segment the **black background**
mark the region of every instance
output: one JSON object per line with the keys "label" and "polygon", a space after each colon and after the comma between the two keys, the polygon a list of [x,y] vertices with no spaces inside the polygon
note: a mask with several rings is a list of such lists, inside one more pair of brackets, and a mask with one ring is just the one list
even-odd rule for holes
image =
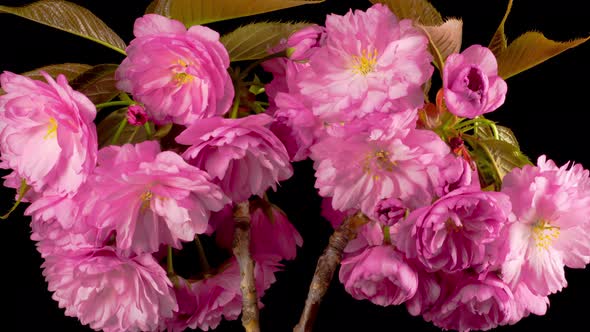
{"label": "black background", "polygon": [[[523,151],[534,160],[541,154],[546,154],[560,165],[572,159],[590,168],[588,148],[590,129],[588,100],[590,69],[590,45],[586,44],[565,53],[535,68],[508,80],[508,95],[505,105],[488,117],[513,129],[520,141]],[[8,220],[0,222],[0,331],[90,331],[74,318],[65,317],[47,290],[40,269],[42,261],[30,239],[29,220],[22,217],[22,207]],[[306,241],[295,261],[286,264],[285,271],[277,274],[278,280],[262,299],[266,306],[261,312],[262,331],[289,331],[298,321],[317,258],[326,244],[331,231],[326,221],[319,217],[319,200],[313,187],[313,172],[310,161],[295,164],[295,176],[284,183],[271,199],[285,210]],[[120,54],[81,38],[9,15],[0,15],[0,69],[19,73],[49,64],[71,62],[94,64],[103,63],[119,63],[123,58]],[[334,282],[322,304],[315,331],[439,331],[418,317],[411,317],[403,306],[382,308],[365,301],[356,301],[347,294],[339,282]],[[507,25],[507,35],[511,40],[527,30],[543,31],[549,38],[560,40],[586,36],[590,31],[590,15],[581,0],[540,1],[516,1]],[[565,329],[580,331],[589,329],[590,270],[569,270],[565,272],[570,285],[560,293],[550,296],[551,306],[544,317],[531,316],[513,326],[498,328],[498,331],[554,330]],[[461,17],[464,21],[464,48],[474,43],[487,45],[504,12],[507,0],[432,0],[445,17]],[[133,19],[141,15],[150,0],[124,0],[114,1],[80,0],[75,2],[93,11],[128,42],[132,39]],[[327,13],[343,14],[350,8],[367,9],[369,1],[349,1],[327,0],[324,4],[301,7],[258,16],[255,20],[305,20],[322,24]],[[248,18],[212,24],[213,28],[223,33],[253,20]],[[13,200],[13,192],[2,189],[0,211],[6,211]],[[239,321],[222,323],[216,331],[241,331]],[[1,5],[19,5],[30,1],[0,0]]]}

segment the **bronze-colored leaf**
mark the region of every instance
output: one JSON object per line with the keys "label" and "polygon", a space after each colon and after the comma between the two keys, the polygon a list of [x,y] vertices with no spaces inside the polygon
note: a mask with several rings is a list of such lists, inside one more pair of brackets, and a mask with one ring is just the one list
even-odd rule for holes
{"label": "bronze-colored leaf", "polygon": [[188,27],[195,25],[200,25],[212,22],[254,15],[303,5],[322,3],[325,0],[169,0],[169,11],[170,17],[178,20],[184,23]]}
{"label": "bronze-colored leaf", "polygon": [[498,28],[492,38],[490,43],[488,47],[494,54],[497,58],[507,47],[507,38],[505,34],[505,23],[508,17],[513,5],[513,0],[509,0],[506,12]]}
{"label": "bronze-colored leaf", "polygon": [[438,26],[443,24],[444,22],[441,15],[429,1],[425,0],[370,0],[373,4],[380,3],[387,5],[396,16],[400,19],[411,19],[420,24],[428,26]]}
{"label": "bronze-colored leaf", "polygon": [[[48,74],[55,79],[59,74],[63,74],[66,78],[70,82],[83,73],[93,67],[87,64],[69,63],[65,63],[61,64],[50,65],[35,69],[21,74],[35,80],[40,80],[45,82],[45,78],[41,75],[41,71],[44,71]],[[6,93],[0,87],[0,95]]]}
{"label": "bronze-colored leaf", "polygon": [[146,9],[145,14],[158,14],[163,16],[170,17],[170,4],[172,0],[155,0],[150,3]]}
{"label": "bronze-colored leaf", "polygon": [[73,88],[84,94],[95,104],[105,103],[111,100],[121,92],[116,87],[116,83],[114,75],[118,66],[114,64],[101,64],[93,67],[76,78],[71,84]]}
{"label": "bronze-colored leaf", "polygon": [[590,37],[576,39],[565,42],[559,42],[547,39],[542,33],[536,32],[527,32],[515,40],[502,52],[498,58],[498,73],[502,78],[506,79],[533,67],[569,49],[577,46],[587,41]]}
{"label": "bronze-colored leaf", "polygon": [[443,24],[436,26],[427,26],[421,25],[419,26],[426,34],[429,40],[431,51],[435,57],[435,63],[440,70],[444,66],[444,62],[449,55],[455,53],[459,53],[461,48],[463,23],[461,20],[455,19],[449,19]]}
{"label": "bronze-colored leaf", "polygon": [[6,13],[11,14],[71,33],[98,43],[124,54],[125,54],[126,43],[111,29],[106,24],[87,9],[76,4],[70,2],[58,0],[43,0],[21,7],[12,7],[0,5],[0,13]]}
{"label": "bronze-colored leaf", "polygon": [[307,23],[292,23],[270,22],[263,22],[259,23],[254,23],[243,26],[221,37],[221,41],[225,46],[230,56],[231,61],[255,60],[263,58],[269,55],[268,49],[278,44],[282,39],[286,39],[294,32],[308,25]]}

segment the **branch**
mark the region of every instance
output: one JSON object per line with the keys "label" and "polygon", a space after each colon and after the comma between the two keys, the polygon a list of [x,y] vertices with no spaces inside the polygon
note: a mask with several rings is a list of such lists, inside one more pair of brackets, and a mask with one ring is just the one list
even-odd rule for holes
{"label": "branch", "polygon": [[250,241],[250,229],[251,225],[250,221],[249,202],[247,201],[238,204],[235,208],[233,214],[235,225],[235,229],[233,245],[233,252],[239,264],[241,277],[240,288],[242,292],[242,324],[246,332],[260,332],[259,321],[258,299],[255,285],[254,268],[254,262],[251,257],[249,249]]}
{"label": "branch", "polygon": [[316,268],[309,290],[304,309],[299,322],[293,332],[311,332],[318,312],[320,303],[328,288],[333,277],[334,272],[341,261],[344,249],[350,240],[354,239],[360,226],[364,225],[369,220],[360,212],[352,216],[347,217],[344,221],[335,231],[330,237],[328,245],[319,259]]}

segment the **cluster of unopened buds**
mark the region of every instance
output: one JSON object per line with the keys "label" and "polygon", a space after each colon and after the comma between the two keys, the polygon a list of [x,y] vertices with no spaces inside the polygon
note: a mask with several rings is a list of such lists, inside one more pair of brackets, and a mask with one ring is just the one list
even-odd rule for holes
{"label": "cluster of unopened buds", "polygon": [[[125,50],[126,57],[114,72],[117,93],[99,104],[71,86],[75,80],[60,74],[41,71],[42,78],[5,72],[0,75],[0,167],[10,170],[3,185],[17,189],[17,203],[29,202],[25,214],[31,217],[32,238],[44,259],[43,274],[60,307],[94,329],[108,331],[148,331],[216,328],[222,319],[242,319],[247,331],[257,331],[260,300],[282,267],[281,260],[293,260],[304,241],[282,210],[270,202],[265,192],[293,175],[292,162],[312,158],[324,217],[336,228],[328,247],[321,257],[297,331],[310,331],[318,304],[339,262],[339,279],[352,297],[382,306],[405,304],[410,315],[419,315],[440,328],[463,331],[484,330],[517,322],[530,314],[544,315],[551,295],[567,286],[563,267],[584,268],[590,261],[590,173],[577,163],[559,166],[543,155],[534,163],[521,153],[511,131],[482,116],[503,105],[508,87],[504,79],[519,71],[499,68],[498,59],[507,46],[496,49],[476,45],[448,50],[437,48],[442,29],[462,29],[459,20],[430,25],[396,16],[395,5],[376,4],[370,8],[327,17],[324,25],[306,25],[267,49],[267,55],[257,63],[274,78],[264,85],[252,71],[230,68],[230,56],[218,33],[202,25],[189,26],[159,14],[147,14],[134,22],[134,39]],[[199,266],[187,274],[175,268],[175,259],[188,251],[198,258]],[[429,102],[431,80],[437,67],[443,85]],[[120,107],[95,126],[97,110]],[[225,258],[213,266],[207,259],[208,249]]]}

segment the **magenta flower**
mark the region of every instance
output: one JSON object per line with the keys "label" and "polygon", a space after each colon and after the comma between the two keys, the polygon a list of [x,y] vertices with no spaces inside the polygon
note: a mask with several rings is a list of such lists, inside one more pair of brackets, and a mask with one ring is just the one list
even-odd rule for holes
{"label": "magenta flower", "polygon": [[234,96],[234,89],[228,73],[229,59],[227,51],[220,42],[218,33],[204,26],[193,26],[187,30],[182,23],[154,14],[148,14],[136,20],[134,28],[135,38],[126,50],[128,56],[121,64],[116,73],[117,87],[132,94],[134,99],[144,104],[151,120],[159,124],[171,122],[189,126],[197,120],[223,114],[227,112]]}
{"label": "magenta flower", "polygon": [[511,289],[495,276],[490,275],[480,280],[467,276],[452,276],[446,279],[446,284],[442,287],[446,290],[435,306],[428,312],[423,315],[427,321],[431,321],[440,328],[464,332],[474,330],[488,330],[501,325],[505,325],[509,323],[516,309],[515,299]]}
{"label": "magenta flower", "polygon": [[0,152],[2,156],[1,167],[14,169],[17,177],[25,180],[36,192],[49,191],[61,196],[72,195],[84,183],[96,164],[97,152],[97,139],[96,128],[93,122],[97,111],[89,99],[69,86],[65,77],[60,74],[55,81],[43,71],[46,83],[8,72],[4,72],[0,77],[0,84],[7,94],[0,96]]}
{"label": "magenta flower", "polygon": [[93,190],[92,194],[85,202],[88,217],[91,223],[102,229],[116,230],[116,243],[118,249],[140,253],[157,251],[161,244],[167,244],[181,249],[180,241],[192,241],[195,235],[206,232],[210,212],[220,210],[228,201],[218,186],[210,182],[208,174],[188,164],[178,155],[170,151],[160,152],[158,142],[147,141],[136,145],[110,146],[99,151],[99,166],[95,169],[96,174],[90,179]]}
{"label": "magenta flower", "polygon": [[564,265],[573,268],[584,268],[590,261],[590,173],[579,164],[557,167],[554,162],[541,155],[536,167],[526,166],[521,169],[516,168],[504,177],[502,191],[507,194],[512,202],[515,222],[509,229],[510,235],[511,254],[508,261],[502,268],[504,280],[513,285],[519,282],[525,283],[533,294],[543,297],[561,290],[567,283],[564,273]]}
{"label": "magenta flower", "polygon": [[78,317],[82,324],[88,324],[91,328],[108,332],[141,331],[155,331],[165,319],[171,317],[177,309],[177,304],[165,271],[158,264],[151,255],[142,255],[128,258],[120,255],[113,249],[106,247],[101,249],[77,251],[67,255],[49,255],[42,267],[50,291],[54,292],[53,297],[65,311],[66,316]]}
{"label": "magenta flower", "polygon": [[531,313],[537,315],[544,315],[546,312],[549,304],[549,300],[547,296],[541,296],[533,294],[527,286],[524,283],[520,283],[511,289],[513,289],[514,296],[516,303],[516,310],[511,319],[510,324],[514,324],[523,318],[527,317]]}
{"label": "magenta flower", "polygon": [[485,192],[468,188],[464,188],[452,192],[436,201],[432,205],[415,210],[403,221],[399,224],[399,231],[393,241],[398,248],[410,258],[416,258],[425,266],[428,271],[438,271],[453,272],[473,268],[480,272],[484,272],[493,267],[499,267],[504,261],[508,252],[508,248],[502,232],[507,223],[511,207],[508,197],[504,194],[496,192]]}
{"label": "magenta flower", "polygon": [[[176,293],[181,295],[179,302],[179,310],[172,319],[165,324],[170,331],[183,331],[187,327],[204,330],[215,329],[220,323],[222,319],[233,320],[237,319],[242,309],[242,296],[240,288],[240,273],[238,264],[234,257],[222,266],[217,274],[191,283],[179,278]],[[271,259],[256,256],[255,275],[257,294],[260,298],[275,280],[274,273],[279,270],[279,265]],[[258,302],[261,308],[262,303]]]}
{"label": "magenta flower", "polygon": [[373,214],[374,218],[378,221],[383,225],[388,226],[392,226],[402,220],[406,217],[406,212],[410,212],[405,206],[403,202],[398,199],[394,198],[387,198],[379,201],[376,206]]}
{"label": "magenta flower", "polygon": [[385,5],[376,4],[365,12],[357,10],[342,16],[331,14],[326,19],[325,41],[310,57],[308,66],[297,77],[300,92],[315,114],[323,120],[333,122],[348,121],[375,112],[383,112],[400,111],[417,108],[423,104],[423,92],[421,87],[431,76],[433,69],[428,51],[428,39],[414,27],[410,20],[399,21]]}
{"label": "magenta flower", "polygon": [[271,124],[272,118],[264,114],[260,114],[238,119],[211,118],[199,121],[189,127],[175,139],[179,144],[191,145],[182,156],[191,164],[208,172],[234,202],[240,202],[246,200],[252,195],[262,195],[270,187],[276,190],[276,183],[289,178],[293,172],[289,161],[289,157],[285,148],[278,138],[265,126]]}
{"label": "magenta flower", "polygon": [[[253,255],[272,255],[277,256],[278,260],[284,259],[291,260],[296,257],[297,247],[301,247],[303,243],[303,239],[282,210],[273,204],[262,200],[255,200],[250,203],[251,231],[251,235],[250,250]],[[235,230],[235,222],[233,218],[231,205],[227,205],[222,211],[213,214],[210,222],[215,230],[216,243],[223,248],[231,249]]]}
{"label": "magenta flower", "polygon": [[507,86],[504,80],[498,76],[498,68],[496,59],[493,53],[487,48],[477,45],[472,45],[460,54],[453,54],[448,57],[445,64],[443,72],[443,85],[445,102],[450,112],[458,116],[472,118],[493,111],[499,107],[504,103],[507,90]]}
{"label": "magenta flower", "polygon": [[141,105],[136,104],[128,106],[128,111],[126,115],[127,120],[129,124],[136,126],[144,125],[148,120],[148,118],[147,114],[145,110]]}
{"label": "magenta flower", "polygon": [[415,271],[405,262],[405,258],[391,246],[375,246],[364,250],[361,254],[342,260],[339,276],[340,281],[344,284],[346,291],[358,300],[367,299],[380,306],[396,305],[400,304],[413,297],[416,291],[418,283],[418,277]]}
{"label": "magenta flower", "polygon": [[415,295],[405,303],[408,311],[411,315],[416,316],[426,313],[435,305],[441,294],[441,277],[442,273],[430,273],[425,270],[421,263],[410,260],[406,260],[414,269],[418,276],[418,286]]}
{"label": "magenta flower", "polygon": [[[332,197],[332,204],[334,209],[345,211],[349,209],[360,209],[367,215],[372,215],[376,204],[383,198],[396,198],[408,203],[412,207],[432,201],[433,178],[437,178],[440,162],[449,152],[448,146],[432,131],[404,128],[399,130],[393,127],[375,128],[369,133],[355,133],[342,137],[326,137],[311,147],[311,154],[316,172],[316,186],[321,196]],[[393,118],[390,123],[397,124],[397,117]]]}
{"label": "magenta flower", "polygon": [[269,103],[266,113],[272,116],[277,109],[275,101],[276,98],[279,93],[298,94],[299,89],[296,83],[296,77],[299,72],[309,65],[306,63],[296,62],[283,57],[278,58],[274,58],[266,61],[261,64],[264,70],[272,74],[274,79],[269,83],[265,85],[265,91],[268,97]]}

